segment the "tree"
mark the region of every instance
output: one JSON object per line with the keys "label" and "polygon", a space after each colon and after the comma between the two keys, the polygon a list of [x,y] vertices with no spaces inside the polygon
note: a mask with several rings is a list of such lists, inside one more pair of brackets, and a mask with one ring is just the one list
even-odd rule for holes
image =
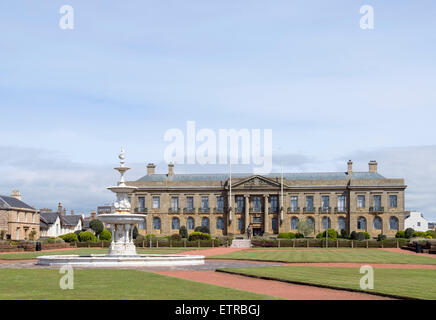
{"label": "tree", "polygon": [[205,226],[199,226],[195,228],[194,231],[197,232],[205,233],[210,234],[210,230],[209,227]]}
{"label": "tree", "polygon": [[131,235],[133,235],[133,239],[136,239],[138,235],[138,230],[136,226],[135,226],[133,230],[133,234]]}
{"label": "tree", "polygon": [[99,236],[100,240],[105,241],[110,241],[112,237],[112,235],[110,231],[106,229],[104,229],[100,234]]}
{"label": "tree", "polygon": [[186,227],[185,226],[181,226],[179,230],[179,234],[181,238],[188,238],[188,232]]}
{"label": "tree", "polygon": [[306,220],[302,221],[299,221],[297,225],[297,228],[298,232],[304,235],[304,237],[308,237],[307,236],[314,232],[314,226]]}
{"label": "tree", "polygon": [[415,232],[413,228],[407,228],[405,231],[405,236],[406,238],[410,238],[412,237],[414,232]]}
{"label": "tree", "polygon": [[98,237],[103,230],[104,230],[104,226],[102,222],[100,220],[96,219],[90,222],[90,227],[94,232],[97,237]]}

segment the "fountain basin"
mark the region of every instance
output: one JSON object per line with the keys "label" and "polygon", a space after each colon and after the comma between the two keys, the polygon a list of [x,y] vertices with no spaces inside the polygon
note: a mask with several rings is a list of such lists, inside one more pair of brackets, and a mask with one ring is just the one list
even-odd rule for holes
{"label": "fountain basin", "polygon": [[80,267],[147,267],[170,266],[180,266],[205,265],[205,257],[198,255],[154,254],[149,254],[126,256],[125,255],[119,256],[90,254],[92,255],[59,255],[43,256],[37,257],[37,265],[56,266],[68,265]]}
{"label": "fountain basin", "polygon": [[107,224],[115,225],[116,224],[130,224],[134,225],[135,224],[139,224],[143,222],[146,216],[146,215],[137,214],[123,213],[114,213],[112,214],[102,214],[97,216],[98,219],[103,222]]}

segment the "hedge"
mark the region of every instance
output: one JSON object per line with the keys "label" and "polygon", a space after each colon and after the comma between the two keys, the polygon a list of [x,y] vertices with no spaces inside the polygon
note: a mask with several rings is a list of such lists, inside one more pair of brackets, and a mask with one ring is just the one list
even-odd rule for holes
{"label": "hedge", "polygon": [[[403,246],[408,244],[408,239],[389,239],[381,241],[373,240],[361,240],[335,239],[328,239],[328,247],[351,248],[394,248]],[[326,247],[326,239],[272,239],[260,239],[258,240],[253,240],[252,245],[256,247]]]}

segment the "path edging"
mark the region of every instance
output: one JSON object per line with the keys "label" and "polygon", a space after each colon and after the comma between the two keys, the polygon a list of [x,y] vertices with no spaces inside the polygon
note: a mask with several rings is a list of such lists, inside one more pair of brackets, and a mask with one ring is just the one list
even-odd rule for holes
{"label": "path edging", "polygon": [[404,300],[422,300],[424,299],[414,298],[384,293],[376,292],[370,292],[356,289],[339,287],[328,285],[319,284],[311,283],[300,281],[280,279],[271,277],[254,275],[246,274],[235,271],[231,271],[219,269],[216,269],[215,272],[219,272],[224,273],[231,274],[248,277],[265,280],[269,280],[276,281],[293,284],[303,285],[330,289],[347,291],[351,292],[368,294],[372,295]]}

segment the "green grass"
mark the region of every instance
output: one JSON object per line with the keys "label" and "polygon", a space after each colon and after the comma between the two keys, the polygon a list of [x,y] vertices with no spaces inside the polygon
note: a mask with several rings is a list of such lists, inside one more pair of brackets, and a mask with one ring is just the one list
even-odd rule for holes
{"label": "green grass", "polygon": [[[0,260],[11,260],[18,259],[16,260],[34,259],[39,256],[52,255],[75,255],[98,254],[108,254],[108,248],[80,248],[72,250],[52,251],[30,252],[4,254],[0,254]],[[192,250],[200,250],[205,248],[158,248],[137,248],[137,254],[172,254]]]}
{"label": "green grass", "polygon": [[238,290],[169,277],[147,272],[135,270],[122,270],[92,269],[74,270],[74,290],[61,290],[59,284],[62,276],[57,269],[1,269],[0,274],[0,300],[19,300],[75,300],[79,299],[94,300],[98,299],[111,300],[194,300],[255,300],[276,299],[275,297],[247,292]]}
{"label": "green grass", "polygon": [[212,259],[234,259],[285,262],[293,263],[304,262],[332,262],[381,263],[404,264],[427,264],[432,265],[436,264],[436,257],[430,257],[420,256],[403,253],[391,252],[379,249],[361,249],[339,250],[330,250],[327,249],[323,250],[305,251],[297,250],[281,251],[277,250],[265,251],[252,250],[238,251],[227,254],[208,257]]}
{"label": "green grass", "polygon": [[[358,268],[309,267],[295,266],[285,266],[283,267],[245,268],[221,269],[229,272],[247,275],[253,275],[281,280],[305,283],[360,290],[360,280],[363,275]],[[374,270],[374,290],[361,290],[369,293],[374,292],[418,299],[436,299],[436,270],[432,269],[390,269],[380,268]]]}

